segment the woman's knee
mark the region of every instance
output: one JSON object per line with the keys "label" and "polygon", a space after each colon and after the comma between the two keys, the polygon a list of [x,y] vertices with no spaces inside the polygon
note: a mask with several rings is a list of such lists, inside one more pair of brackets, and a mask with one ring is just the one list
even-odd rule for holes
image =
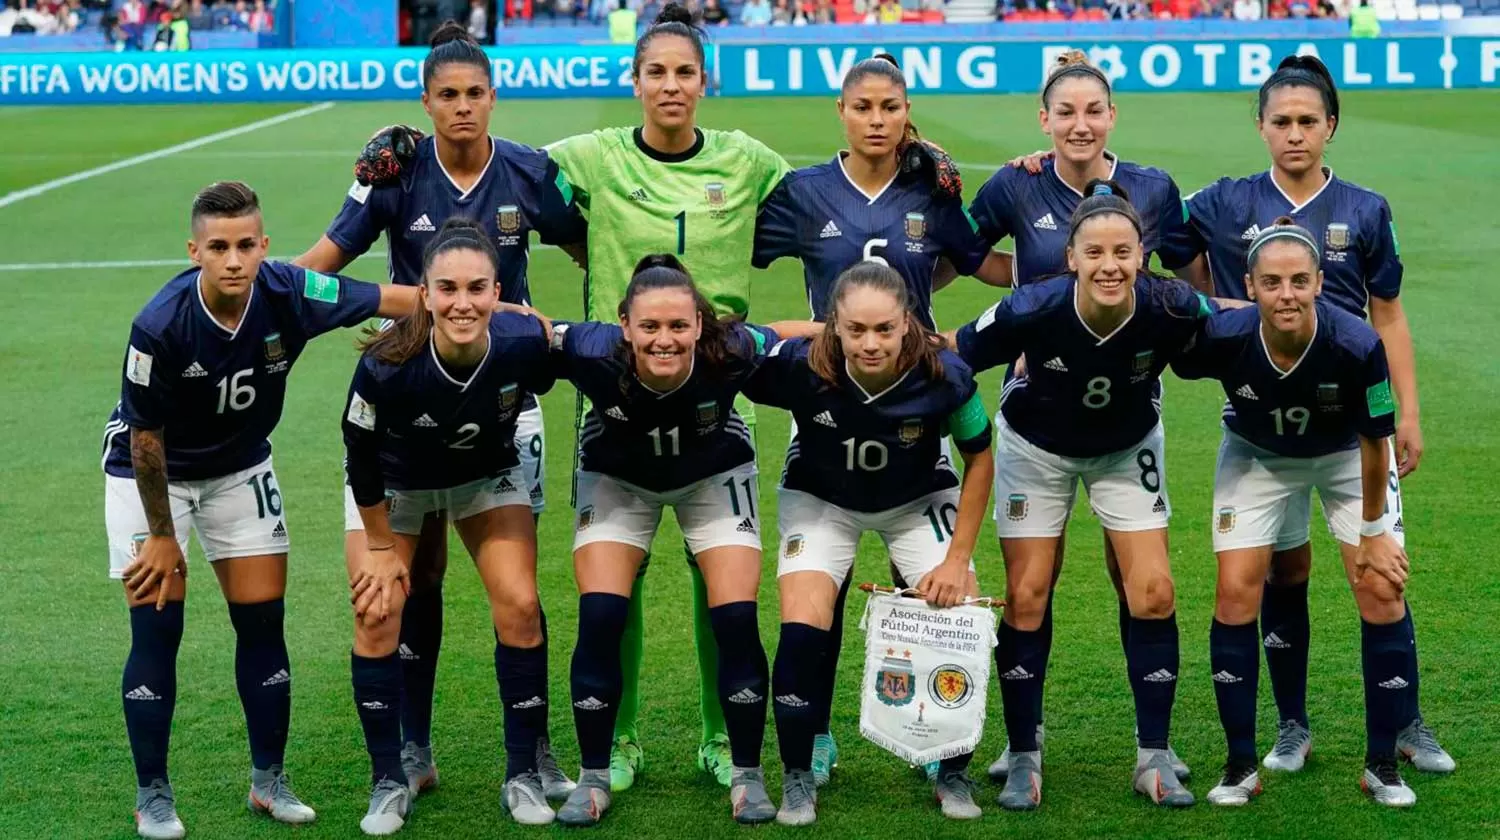
{"label": "woman's knee", "polygon": [[1007,600],[1005,609],[1007,621],[1017,629],[1025,631],[1035,630],[1040,626],[1044,618],[1051,587],[1051,577],[1038,580],[1020,580],[1012,579],[1007,581]]}
{"label": "woman's knee", "polygon": [[514,647],[533,647],[541,641],[541,615],[539,597],[534,588],[529,591],[508,591],[492,599],[491,608],[494,625],[502,643]]}
{"label": "woman's knee", "polygon": [[368,657],[380,657],[387,656],[395,652],[399,643],[400,627],[399,610],[383,619],[372,609],[361,616],[355,616],[354,652],[358,655]]}
{"label": "woman's knee", "polygon": [[1259,616],[1261,596],[1261,586],[1259,582],[1248,582],[1239,579],[1229,578],[1221,574],[1216,587],[1215,616],[1221,623],[1232,625],[1241,625],[1255,621]]}
{"label": "woman's knee", "polygon": [[1166,618],[1175,612],[1175,585],[1170,573],[1163,571],[1149,571],[1135,575],[1133,579],[1127,583],[1127,597],[1131,615],[1138,618]]}
{"label": "woman's knee", "polygon": [[1378,624],[1389,623],[1400,619],[1404,613],[1404,592],[1385,577],[1374,572],[1366,571],[1353,585],[1354,594],[1362,619],[1369,622]]}

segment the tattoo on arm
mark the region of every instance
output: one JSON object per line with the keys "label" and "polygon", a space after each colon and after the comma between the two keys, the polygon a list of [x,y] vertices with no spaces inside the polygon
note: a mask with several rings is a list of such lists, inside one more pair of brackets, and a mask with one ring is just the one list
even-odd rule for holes
{"label": "tattoo on arm", "polygon": [[154,536],[176,536],[170,505],[162,429],[148,430],[132,428],[130,436],[131,459],[137,487],[148,522],[149,533]]}

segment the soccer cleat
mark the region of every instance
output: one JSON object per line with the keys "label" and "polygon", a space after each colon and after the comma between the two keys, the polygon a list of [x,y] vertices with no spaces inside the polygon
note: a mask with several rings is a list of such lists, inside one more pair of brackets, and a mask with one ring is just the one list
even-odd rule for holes
{"label": "soccer cleat", "polygon": [[1307,727],[1294,720],[1284,720],[1279,723],[1278,737],[1270,753],[1266,755],[1262,762],[1263,766],[1268,769],[1290,772],[1296,772],[1302,769],[1310,752],[1312,742],[1310,732]]}
{"label": "soccer cleat", "polygon": [[1394,757],[1373,762],[1367,762],[1361,782],[1361,787],[1371,799],[1380,804],[1392,807],[1409,807],[1415,804],[1416,796],[1413,790],[1408,787],[1400,775]]}
{"label": "soccer cleat", "polygon": [[1014,811],[1025,811],[1034,810],[1039,807],[1041,800],[1042,777],[1040,771],[1041,751],[1011,753],[1008,758],[1008,771],[1005,782],[1005,786],[998,797],[998,802],[1004,809]]}
{"label": "soccer cleat", "polygon": [[561,769],[552,753],[549,738],[540,738],[537,743],[536,756],[537,773],[540,778],[545,797],[548,801],[559,802],[564,801],[576,786]]}
{"label": "soccer cleat", "polygon": [[185,837],[185,828],[175,810],[175,800],[171,786],[163,779],[155,779],[148,787],[138,787],[135,815],[138,835],[149,840],[174,840]]}
{"label": "soccer cleat", "polygon": [[962,820],[979,819],[982,815],[982,810],[976,802],[974,796],[975,784],[964,770],[940,770],[937,775],[934,790],[943,816],[949,819]]}
{"label": "soccer cleat", "polygon": [[576,786],[565,802],[556,812],[557,821],[567,826],[584,827],[597,825],[611,804],[611,771],[583,769],[580,773]]}
{"label": "soccer cleat", "polygon": [[1452,773],[1455,769],[1455,763],[1451,756],[1439,745],[1432,731],[1419,716],[1397,735],[1397,754],[1412,763],[1418,770],[1431,773]]}
{"label": "soccer cleat", "polygon": [[[987,773],[991,780],[997,782],[1003,782],[1007,776],[1012,755],[1008,741],[1002,753],[988,768]],[[1044,725],[1038,724],[1036,731],[1036,741],[1039,754],[1043,748],[1044,732]]]}
{"label": "soccer cleat", "polygon": [[393,834],[401,829],[410,813],[414,796],[409,787],[396,780],[383,778],[373,786],[367,812],[360,822],[360,828],[366,835],[381,836]]}
{"label": "soccer cleat", "polygon": [[1167,749],[1138,749],[1138,757],[1134,777],[1134,787],[1137,792],[1148,797],[1156,804],[1172,807],[1190,807],[1196,802],[1193,794],[1183,785],[1173,769]]}
{"label": "soccer cleat", "polygon": [[556,814],[547,802],[540,776],[535,772],[526,772],[507,780],[504,784],[501,793],[501,806],[519,825],[547,825],[554,821]]}
{"label": "soccer cleat", "polygon": [[734,770],[729,742],[726,736],[718,736],[700,745],[698,753],[698,767],[713,776],[719,784],[726,787],[730,786]]}
{"label": "soccer cleat", "polygon": [[764,784],[764,775],[761,767],[745,768],[733,767],[730,785],[730,798],[733,816],[736,822],[744,824],[764,823],[775,819],[777,815],[776,807],[770,800]]}
{"label": "soccer cleat", "polygon": [[1226,764],[1221,781],[1207,794],[1207,800],[1212,804],[1222,806],[1241,806],[1247,804],[1249,800],[1263,791],[1253,759],[1248,762],[1230,762]]}
{"label": "soccer cleat", "polygon": [[[1180,781],[1184,782],[1188,781],[1191,775],[1191,770],[1177,755],[1169,743],[1166,750],[1168,758],[1174,772]],[[1139,750],[1139,733],[1137,728],[1135,733],[1138,743]]]}
{"label": "soccer cleat", "polygon": [[832,768],[837,767],[838,757],[838,747],[831,733],[822,733],[815,736],[813,748],[811,769],[816,785],[820,787],[827,784],[830,780]]}
{"label": "soccer cleat", "polygon": [[637,742],[629,736],[620,736],[611,749],[609,776],[609,787],[612,792],[620,792],[630,788],[643,767],[643,751]]}
{"label": "soccer cleat", "polygon": [[433,758],[431,746],[419,746],[414,742],[406,742],[401,753],[401,765],[411,793],[414,798],[423,791],[435,788],[438,784],[438,774]]}
{"label": "soccer cleat", "polygon": [[776,815],[776,821],[780,824],[788,826],[802,826],[812,824],[816,819],[817,782],[814,771],[788,769],[783,776],[783,795],[782,804]]}
{"label": "soccer cleat", "polygon": [[267,814],[279,822],[291,824],[312,823],[316,818],[315,811],[300,801],[290,788],[289,779],[280,766],[276,765],[265,771],[252,769],[250,790],[248,796],[248,806],[253,811]]}

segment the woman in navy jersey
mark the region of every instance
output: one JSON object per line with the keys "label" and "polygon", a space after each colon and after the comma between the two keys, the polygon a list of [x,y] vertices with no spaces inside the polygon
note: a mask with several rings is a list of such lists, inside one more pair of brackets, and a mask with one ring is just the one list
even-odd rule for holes
{"label": "woman in navy jersey", "polygon": [[[1000,252],[996,260],[1004,263],[999,285],[1020,286],[1067,271],[1066,246],[1070,218],[1084,197],[1083,188],[1092,179],[1113,179],[1127,191],[1141,221],[1145,259],[1155,252],[1165,268],[1176,269],[1190,263],[1195,252],[1183,247],[1184,214],[1178,186],[1165,170],[1121,160],[1106,147],[1118,115],[1108,78],[1077,49],[1060,55],[1042,87],[1040,117],[1042,130],[1052,140],[1052,150],[1026,159],[1027,167],[1003,166],[982,186],[969,207],[983,240],[990,246],[1009,236],[1014,244],[1013,254]],[[1108,539],[1103,542],[1106,563],[1120,599],[1118,613],[1122,645],[1127,646],[1129,614],[1113,549]],[[1008,769],[1008,751],[990,766],[990,776],[1002,779]],[[1051,648],[1052,625],[1049,611],[1041,627],[1044,647]],[[1172,752],[1171,757],[1179,777],[1187,778],[1189,770]],[[1060,574],[1064,545],[1060,540],[1055,568]]]}
{"label": "woman in navy jersey", "polygon": [[[535,230],[542,242],[563,246],[582,242],[587,232],[566,177],[545,152],[489,134],[496,97],[489,58],[462,26],[449,22],[436,31],[424,65],[422,102],[432,122],[433,134],[402,150],[406,158],[395,181],[357,166],[361,181],[354,184],[324,236],[297,263],[325,271],[340,270],[375,245],[383,233],[387,241],[389,273],[393,283],[419,285],[425,251],[447,219],[460,216],[474,220],[499,253],[499,299],[509,306],[529,306],[528,263],[530,233]],[[438,783],[430,742],[433,688],[442,635],[442,580],[446,570],[446,524],[439,513],[427,525],[412,566],[412,594],[406,603],[401,640],[407,697],[403,718],[403,764],[415,792]],[[542,513],[545,452],[541,407],[533,395],[525,394],[518,423],[516,443],[534,515]],[[345,489],[345,558],[353,557],[363,547],[362,522],[351,493]],[[551,798],[563,798],[572,787],[556,766],[543,742],[543,781]],[[410,141],[408,135],[384,135],[374,142]]]}
{"label": "woman in navy jersey", "polygon": [[188,529],[195,530],[225,597],[236,636],[235,671],[250,743],[250,808],[286,823],[311,822],[316,814],[292,793],[282,768],[290,718],[291,670],[283,631],[289,543],[282,497],[272,464],[269,436],[281,418],[289,372],[311,339],[334,328],[353,326],[377,314],[392,317],[410,312],[416,296],[412,290],[366,283],[266,260],[268,242],[256,193],[241,182],[220,182],[201,190],[193,201],[188,254],[197,266],[176,276],[149,301],[133,321],[118,405],[108,421],[104,443],[105,515],[112,578],[123,579],[130,612],[131,644],[123,675],[124,714],[138,781],[135,815],[138,834],[151,839],[184,837],[167,773],[168,746],[177,692],[176,658],[183,631]]}
{"label": "woman in navy jersey", "polygon": [[1080,480],[1117,554],[1128,609],[1126,657],[1135,700],[1138,747],[1134,788],[1162,805],[1191,806],[1193,798],[1174,769],[1167,742],[1179,661],[1174,589],[1167,551],[1168,502],[1158,384],[1160,372],[1192,337],[1199,321],[1212,311],[1208,301],[1182,281],[1159,279],[1144,271],[1143,222],[1117,183],[1093,180],[1070,219],[1065,249],[1071,274],[1022,286],[952,338],[961,356],[978,372],[1026,356],[1027,372],[1008,371],[997,422],[996,520],[1007,570],[1007,605],[995,652],[1010,748],[1009,774],[999,802],[1008,809],[1033,809],[1041,799],[1041,754],[1037,728],[1048,657],[1041,628],[1049,604],[1057,550]]}
{"label": "woman in navy jersey", "polygon": [[[832,291],[827,322],[815,337],[779,343],[745,387],[750,399],[792,411],[797,427],[778,494],[781,541],[778,568],[782,625],[774,669],[774,706],[783,765],[783,801],[776,820],[790,826],[815,822],[818,792],[813,770],[815,736],[828,719],[825,671],[830,668],[828,634],[842,583],[848,579],[862,533],[873,530],[885,542],[896,575],[936,606],[954,606],[977,592],[971,558],[987,506],[994,467],[989,457],[991,429],[970,368],[924,326],[907,298],[907,283],[892,267],[866,260],[842,272]],[[944,815],[955,820],[981,817],[966,770],[971,753],[943,760],[934,774],[934,789]],[[945,450],[944,439],[950,435],[965,464],[961,480]]]}
{"label": "woman in navy jersey", "polygon": [[355,701],[372,761],[372,794],[361,828],[368,834],[390,834],[404,825],[413,796],[402,761],[401,718],[403,683],[399,646],[404,603],[410,591],[411,567],[426,517],[445,510],[470,553],[488,595],[496,642],[494,659],[505,730],[506,769],[500,804],[520,824],[546,824],[553,820],[538,770],[538,742],[545,737],[548,707],[546,644],[536,585],[536,526],[514,437],[525,394],[543,394],[552,387],[545,325],[534,316],[499,311],[498,255],[485,230],[477,223],[455,217],[444,223],[425,251],[421,304],[412,316],[368,337],[353,379],[343,426],[349,482],[362,520],[365,544],[347,560],[356,616],[352,667]]}
{"label": "woman in navy jersey", "polygon": [[674,510],[690,551],[704,574],[718,658],[718,699],[724,709],[734,769],[729,790],[734,820],[744,823],[766,822],[776,815],[765,789],[760,759],[770,678],[756,619],[761,556],[755,452],[751,432],[733,406],[741,386],[781,335],[811,334],[820,327],[808,321],[760,327],[719,319],[676,257],[655,254],[640,261],[618,307],[619,324],[592,322],[555,325],[552,360],[559,376],[571,380],[591,403],[580,433],[574,564],[579,591],[579,634],[572,665],[572,696],[583,766],[577,788],[559,811],[559,821],[572,825],[595,825],[611,804],[610,753],[623,685],[621,637],[625,631],[632,587],[667,506]]}
{"label": "woman in navy jersey", "polygon": [[1317,488],[1330,528],[1335,534],[1362,623],[1362,657],[1368,746],[1361,786],[1377,803],[1399,807],[1414,805],[1416,796],[1400,777],[1396,761],[1396,737],[1415,715],[1415,648],[1402,596],[1410,569],[1400,528],[1400,490],[1387,487],[1388,439],[1395,431],[1395,412],[1383,343],[1363,318],[1344,310],[1322,291],[1325,277],[1314,235],[1284,215],[1261,229],[1248,249],[1245,285],[1257,307],[1221,312],[1209,320],[1191,350],[1172,362],[1174,371],[1187,378],[1214,378],[1221,382],[1228,400],[1214,489],[1214,548],[1219,562],[1215,614],[1210,636],[1211,671],[1229,749],[1224,775],[1207,799],[1217,805],[1243,805],[1260,792],[1255,737],[1260,638],[1255,624],[1274,545],[1288,515],[1300,514],[1299,500]]}
{"label": "woman in navy jersey", "polygon": [[[1382,195],[1336,177],[1323,159],[1340,123],[1338,91],[1326,67],[1314,56],[1288,56],[1259,89],[1257,126],[1271,156],[1271,169],[1241,179],[1222,178],[1187,197],[1190,225],[1181,230],[1186,239],[1172,250],[1201,253],[1192,270],[1211,277],[1216,295],[1246,299],[1246,252],[1259,233],[1284,214],[1311,232],[1321,248],[1322,297],[1329,303],[1370,322],[1386,348],[1397,411],[1389,481],[1393,491],[1418,464],[1423,450],[1412,338],[1400,298],[1403,271],[1391,208]],[[1305,492],[1283,522],[1264,595],[1260,627],[1282,732],[1264,764],[1270,769],[1299,771],[1311,744],[1306,701],[1309,636],[1307,585],[1312,559],[1308,543],[1312,496]],[[1418,714],[1398,740],[1401,755],[1428,772],[1451,772],[1455,765]]]}

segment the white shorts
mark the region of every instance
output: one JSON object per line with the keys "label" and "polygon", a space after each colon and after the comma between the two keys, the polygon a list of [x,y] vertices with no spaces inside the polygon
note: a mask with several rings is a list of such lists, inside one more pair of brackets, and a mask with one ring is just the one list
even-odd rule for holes
{"label": "white shorts", "polygon": [[[539,404],[534,408],[523,412],[518,416],[515,444],[520,461],[519,468],[526,485],[532,514],[540,514],[545,508],[543,485],[545,477],[545,453],[543,416]],[[365,529],[351,490],[346,481],[344,488],[345,531],[357,531]]]}
{"label": "white shorts", "polygon": [[945,560],[957,511],[959,488],[938,491],[897,508],[870,513],[852,511],[830,503],[808,493],[780,488],[778,492],[778,520],[782,538],[778,559],[778,577],[797,572],[820,571],[829,575],[840,586],[852,570],[860,538],[865,531],[875,531],[886,545],[894,571],[912,587]]}
{"label": "white shorts", "polygon": [[672,507],[691,554],[729,545],[761,549],[758,509],[758,479],[755,464],[748,463],[673,491],[661,493],[649,491],[600,473],[579,471],[576,475],[575,551],[587,544],[599,542],[623,543],[649,552],[665,507]]}
{"label": "white shorts", "polygon": [[[1291,530],[1301,529],[1302,542],[1306,542],[1312,489],[1317,488],[1329,529],[1340,542],[1358,546],[1362,514],[1362,484],[1360,451],[1356,449],[1314,457],[1290,457],[1268,452],[1226,429],[1218,454],[1213,504],[1214,548],[1215,552],[1272,545],[1282,547],[1281,536]],[[1400,491],[1392,451],[1389,472],[1385,522],[1390,533],[1404,546]]]}
{"label": "white shorts", "polygon": [[[1312,487],[1308,486],[1287,500],[1287,508],[1273,546],[1273,551],[1284,551],[1299,547],[1310,541],[1310,527],[1312,511]],[[1393,443],[1388,443],[1389,458],[1388,479],[1388,508],[1393,507],[1399,512],[1395,522],[1400,523],[1400,487]],[[1398,528],[1392,531],[1400,536],[1404,531]]]}
{"label": "white shorts", "polygon": [[523,477],[522,468],[518,466],[505,471],[498,476],[439,490],[393,491],[388,493],[388,516],[393,532],[408,535],[421,534],[424,519],[431,513],[444,512],[449,520],[458,522],[496,508],[507,506],[531,506]]}
{"label": "white shorts", "polygon": [[[287,554],[289,546],[282,496],[269,458],[254,467],[218,478],[168,483],[168,496],[178,542],[186,557],[190,529],[195,532],[209,562],[236,557]],[[119,580],[137,554],[137,539],[143,540],[150,531],[134,479],[105,475],[105,519],[109,558],[109,576]]]}
{"label": "white shorts", "polygon": [[1031,444],[1010,428],[999,412],[996,416],[995,520],[1000,538],[1037,538],[1062,536],[1081,481],[1088,492],[1091,508],[1105,529],[1126,532],[1166,529],[1172,511],[1166,485],[1163,426],[1159,423],[1141,442],[1122,451],[1083,459],[1052,454]]}

